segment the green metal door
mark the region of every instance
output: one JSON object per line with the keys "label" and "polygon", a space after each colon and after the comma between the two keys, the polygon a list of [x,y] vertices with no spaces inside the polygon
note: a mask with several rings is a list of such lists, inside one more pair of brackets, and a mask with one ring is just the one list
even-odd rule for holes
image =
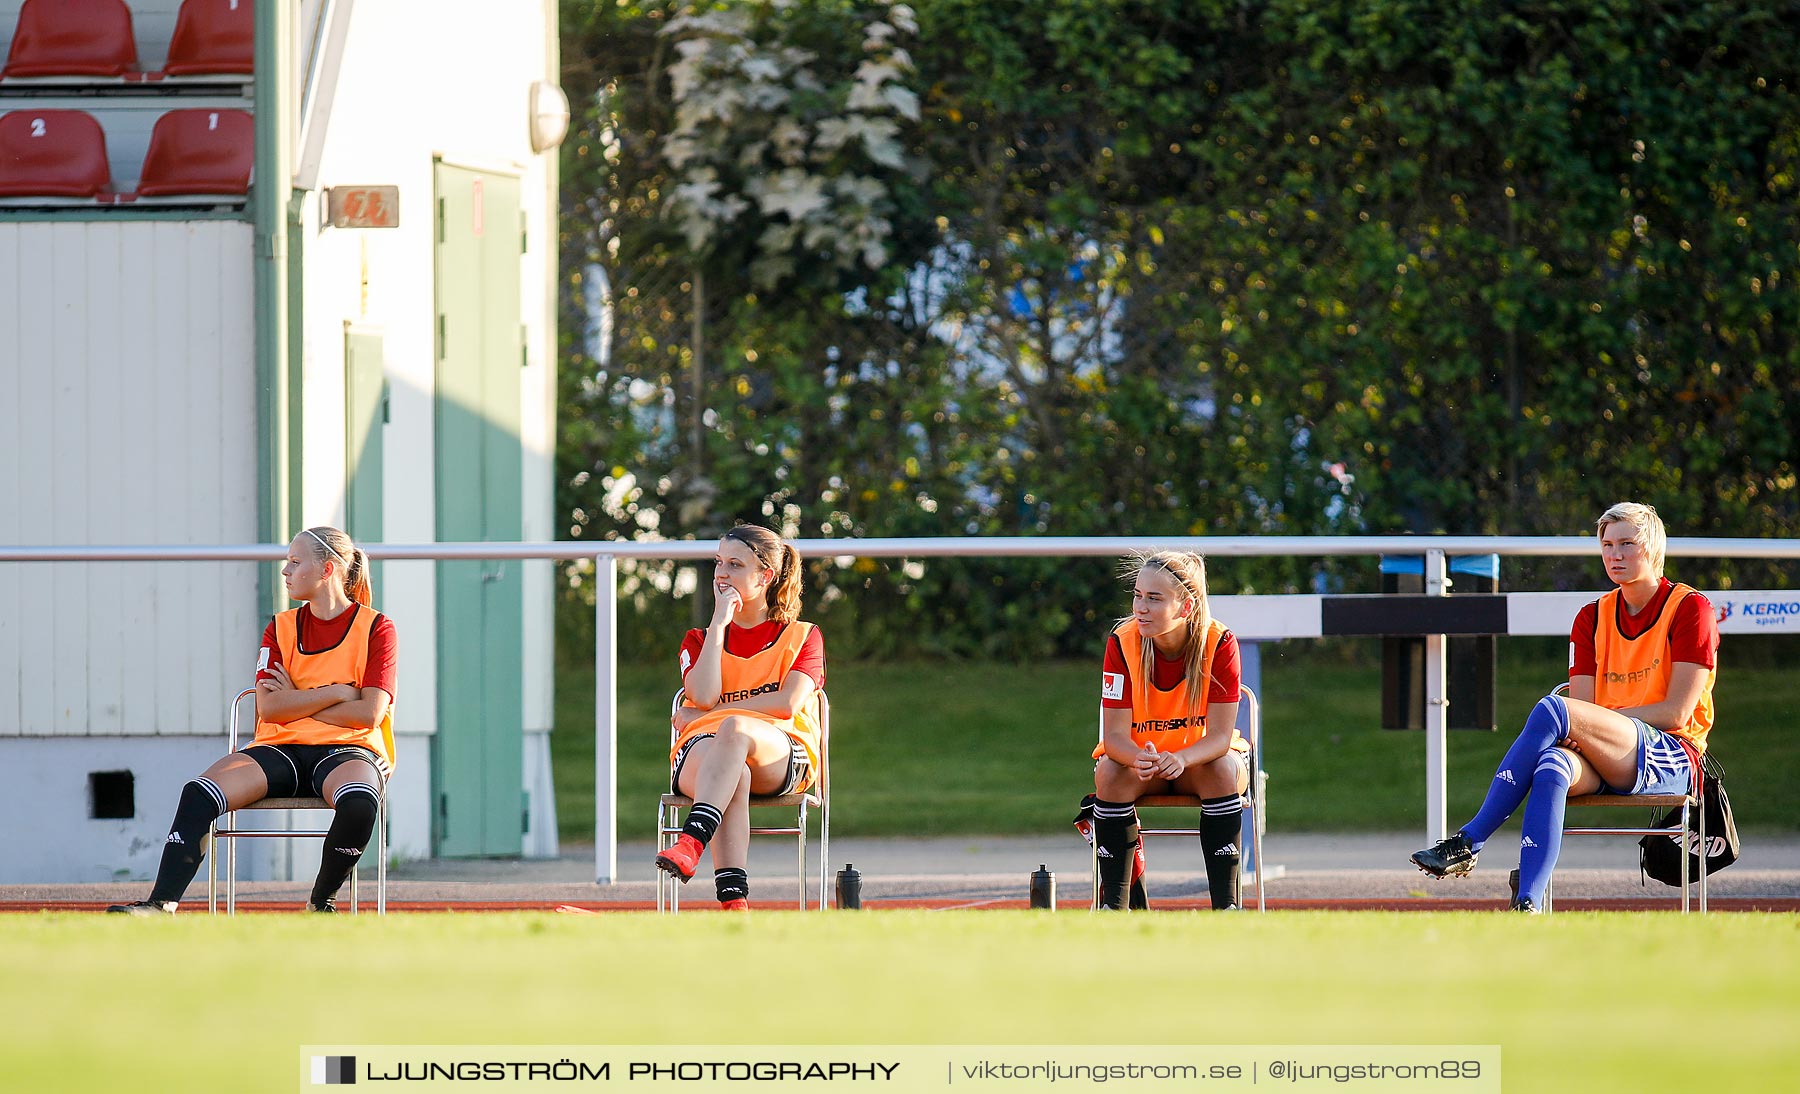
{"label": "green metal door", "polygon": [[[380,332],[345,324],[346,442],[346,529],[356,542],[380,542],[385,538],[383,524],[384,494],[384,428],[388,420],[388,396],[385,376],[383,339]],[[381,562],[371,563],[371,579],[379,607],[383,591]]]}
{"label": "green metal door", "polygon": [[[437,240],[436,512],[439,541],[518,541],[522,532],[520,412],[521,337],[519,179],[441,163],[436,164]],[[434,854],[447,857],[518,854],[522,849],[522,583],[518,562],[438,562],[438,731],[434,739]]]}

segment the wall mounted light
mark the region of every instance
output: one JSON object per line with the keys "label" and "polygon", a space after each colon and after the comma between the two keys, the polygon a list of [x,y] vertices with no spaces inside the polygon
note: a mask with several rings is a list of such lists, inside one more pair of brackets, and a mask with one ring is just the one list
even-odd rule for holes
{"label": "wall mounted light", "polygon": [[565,94],[557,84],[542,80],[531,83],[529,99],[529,121],[530,143],[534,152],[544,152],[559,146],[567,134],[570,120],[570,108]]}

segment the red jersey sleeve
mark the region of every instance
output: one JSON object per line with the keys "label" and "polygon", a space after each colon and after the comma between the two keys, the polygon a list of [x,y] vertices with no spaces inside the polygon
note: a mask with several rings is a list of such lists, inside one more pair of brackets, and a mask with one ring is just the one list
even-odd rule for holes
{"label": "red jersey sleeve", "polygon": [[1704,595],[1695,591],[1679,601],[1669,632],[1673,661],[1696,664],[1709,669],[1715,668],[1719,636],[1716,611]]}
{"label": "red jersey sleeve", "polygon": [[397,674],[397,632],[391,618],[379,613],[370,633],[367,661],[359,687],[374,687],[383,690],[391,699],[396,696]]}
{"label": "red jersey sleeve", "polygon": [[1584,605],[1578,612],[1570,632],[1569,677],[1597,675],[1595,636],[1598,617],[1598,600]]}
{"label": "red jersey sleeve", "polygon": [[685,635],[678,654],[679,671],[684,687],[687,674],[694,664],[704,643],[705,631],[696,628],[688,631]]}
{"label": "red jersey sleeve", "polygon": [[1106,639],[1103,666],[1101,700],[1103,708],[1130,709],[1132,704],[1131,697],[1130,669],[1125,660],[1117,634],[1109,634]]}
{"label": "red jersey sleeve", "polygon": [[1214,655],[1211,670],[1212,676],[1208,694],[1208,703],[1235,703],[1239,701],[1242,678],[1242,669],[1240,649],[1234,634],[1227,630],[1222,636]]}
{"label": "red jersey sleeve", "polygon": [[271,618],[262,638],[255,677],[256,683],[266,679],[273,679],[272,669],[282,664],[280,649],[276,636],[275,620]]}
{"label": "red jersey sleeve", "polygon": [[821,629],[815,625],[807,636],[789,672],[802,672],[812,679],[816,688],[823,689],[825,685],[825,647]]}

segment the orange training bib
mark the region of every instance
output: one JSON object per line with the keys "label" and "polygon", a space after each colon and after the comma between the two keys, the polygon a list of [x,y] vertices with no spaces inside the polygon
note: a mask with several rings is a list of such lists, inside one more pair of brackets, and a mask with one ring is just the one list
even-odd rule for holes
{"label": "orange training bib", "polygon": [[[312,652],[301,651],[298,639],[298,607],[275,615],[276,638],[284,668],[296,688],[304,689],[335,684],[359,685],[367,666],[370,637],[379,612],[359,603],[352,608],[358,613],[341,642],[330,649]],[[254,744],[357,745],[371,749],[380,757],[389,775],[394,766],[393,707],[391,701],[380,725],[366,728],[339,727],[308,717],[284,723],[258,721]]]}
{"label": "orange training bib", "polygon": [[[1696,590],[1677,582],[1651,626],[1635,639],[1626,637],[1622,630],[1623,597],[1617,588],[1599,598],[1595,634],[1595,703],[1610,709],[1619,710],[1658,703],[1667,697],[1674,663],[1670,635],[1678,604]],[[1717,669],[1707,670],[1703,691],[1686,725],[1669,730],[1689,740],[1704,753],[1706,737],[1714,720],[1713,689]]]}
{"label": "orange training bib", "polygon": [[[1131,701],[1131,738],[1140,749],[1153,742],[1160,752],[1178,751],[1205,737],[1212,665],[1217,649],[1227,629],[1218,619],[1212,619],[1206,635],[1202,667],[1202,693],[1195,709],[1190,713],[1186,680],[1166,691],[1156,687],[1154,680],[1142,679],[1142,639],[1134,622],[1129,619],[1115,629],[1125,663],[1130,667]],[[1230,748],[1247,753],[1249,744],[1234,728]],[[1096,746],[1093,757],[1104,756],[1104,746]]]}
{"label": "orange training bib", "polygon": [[[785,627],[768,647],[748,657],[739,657],[724,649],[721,656],[721,693],[717,704],[683,729],[670,752],[671,764],[683,744],[698,734],[714,732],[725,717],[735,715],[757,718],[770,723],[802,743],[815,773],[820,770],[817,695],[789,721],[764,712],[728,707],[730,703],[779,690],[815,625],[796,620]],[[684,697],[684,705],[693,707]]]}

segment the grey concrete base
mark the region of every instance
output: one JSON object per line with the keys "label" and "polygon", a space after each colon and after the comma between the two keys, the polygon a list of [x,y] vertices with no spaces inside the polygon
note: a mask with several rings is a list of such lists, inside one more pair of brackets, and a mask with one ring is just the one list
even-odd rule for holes
{"label": "grey concrete base", "polygon": [[[182,786],[226,752],[224,735],[201,736],[23,737],[5,739],[0,772],[0,830],[14,837],[0,843],[0,883],[31,883],[129,881],[146,882],[155,875]],[[135,810],[127,819],[95,819],[89,776],[96,772],[130,772]],[[243,876],[269,877],[273,869],[272,847],[246,853]]]}
{"label": "grey concrete base", "polygon": [[[227,752],[225,736],[135,736],[23,737],[0,739],[0,831],[16,837],[0,842],[0,885],[126,882],[141,890],[154,877],[183,786]],[[399,774],[390,786],[390,857],[426,854],[429,844],[429,735],[402,735],[398,738]],[[239,878],[258,880],[305,880],[315,875],[320,857],[316,840],[244,839],[238,841]],[[95,819],[89,776],[96,772],[130,772],[134,815],[118,819]],[[250,811],[239,814],[239,827],[269,829],[325,828],[330,822],[329,812]]]}

